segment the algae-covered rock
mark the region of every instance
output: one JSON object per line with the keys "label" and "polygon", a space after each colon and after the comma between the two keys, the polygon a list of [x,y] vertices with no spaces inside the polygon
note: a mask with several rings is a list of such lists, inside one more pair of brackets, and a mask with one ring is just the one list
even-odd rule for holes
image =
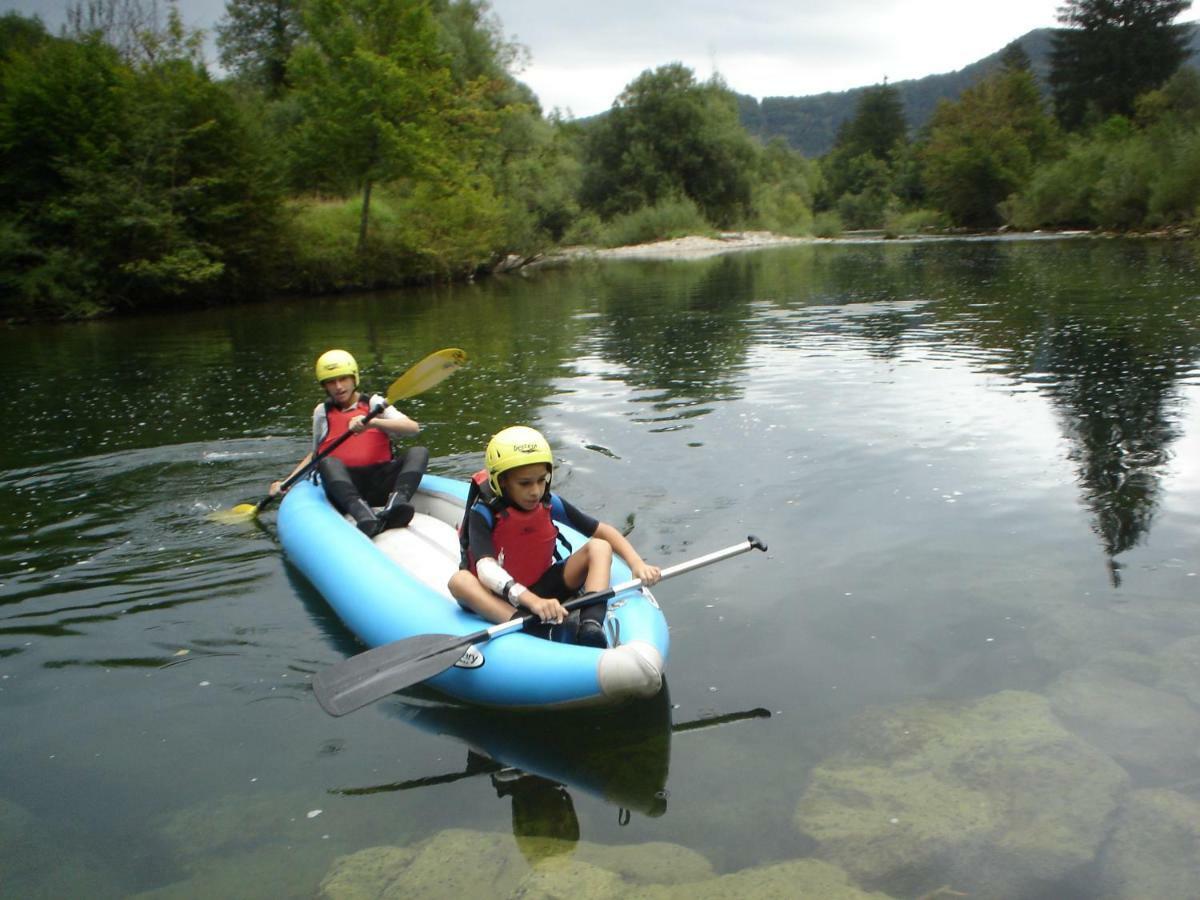
{"label": "algae-covered rock", "polygon": [[461,829],[449,829],[438,834],[414,848],[388,847],[368,848],[338,859],[320,886],[321,896],[330,900],[385,900],[418,897],[422,898],[507,897],[530,870],[510,834],[485,833]]}
{"label": "algae-covered rock", "polygon": [[580,844],[574,856],[576,860],[594,865],[617,874],[629,882],[636,884],[668,884],[704,880],[714,876],[712,865],[706,857],[684,846],[662,842],[649,842],[644,844],[615,846],[590,843]]}
{"label": "algae-covered rock", "polygon": [[844,869],[816,859],[800,859],[782,863],[748,869],[689,885],[681,885],[624,895],[642,897],[648,900],[760,900],[889,900],[886,894],[866,891],[852,883]]}
{"label": "algae-covered rock", "polygon": [[1021,692],[1003,692],[970,704],[926,703],[861,716],[849,750],[815,768],[794,816],[798,831],[818,842],[820,856],[837,863],[865,884],[938,885],[948,881],[971,896],[1020,896],[1034,885],[1051,883],[1091,860],[1104,835],[1104,825],[1128,779],[1122,768],[1062,727],[1042,696]]}
{"label": "algae-covered rock", "polygon": [[1047,692],[1055,712],[1067,727],[1133,771],[1162,779],[1188,777],[1195,769],[1200,741],[1200,714],[1182,697],[1105,671],[1086,668],[1068,672],[1051,685]]}
{"label": "algae-covered rock", "polygon": [[664,843],[618,846],[579,843],[574,855],[551,855],[530,866],[510,836],[450,829],[412,848],[373,847],[339,859],[321,885],[321,896],[327,900],[381,900],[481,897],[535,900],[570,897],[574,900],[622,900],[639,897],[648,900],[717,900],[721,898],[817,898],[829,900],[886,900],[885,895],[866,893],[853,884],[845,871],[820,860],[802,859],[716,876],[705,858],[683,847]]}
{"label": "algae-covered rock", "polygon": [[1131,792],[1117,817],[1113,831],[1102,855],[1100,880],[1105,897],[1117,900],[1169,900],[1200,897],[1200,804],[1185,795],[1170,790],[1148,789]]}

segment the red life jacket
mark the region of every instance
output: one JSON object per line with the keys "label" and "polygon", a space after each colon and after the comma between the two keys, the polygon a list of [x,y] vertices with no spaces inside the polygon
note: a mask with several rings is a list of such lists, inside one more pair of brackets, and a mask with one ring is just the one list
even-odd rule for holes
{"label": "red life jacket", "polygon": [[[390,437],[379,429],[369,427],[342,443],[331,455],[341,460],[348,466],[363,466],[390,461],[393,457]],[[317,448],[319,453],[348,430],[350,420],[359,415],[366,415],[369,411],[369,400],[360,393],[357,403],[347,411],[339,409],[330,401],[325,406],[327,429],[325,436]]]}
{"label": "red life jacket", "polygon": [[531,586],[556,562],[562,558],[556,546],[562,538],[553,520],[552,507],[559,498],[547,490],[544,500],[532,511],[522,510],[495,496],[490,489],[487,472],[483,470],[473,476],[463,521],[460,527],[460,539],[464,562],[474,575],[476,561],[469,552],[467,530],[467,517],[473,508],[478,509],[492,526],[492,542],[498,564],[522,585]]}

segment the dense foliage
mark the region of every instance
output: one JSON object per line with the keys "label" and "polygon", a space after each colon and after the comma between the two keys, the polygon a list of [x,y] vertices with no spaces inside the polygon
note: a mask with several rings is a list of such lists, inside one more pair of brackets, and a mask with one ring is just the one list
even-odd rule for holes
{"label": "dense foliage", "polygon": [[1187,57],[1187,38],[1184,28],[1172,22],[1191,6],[1191,0],[1069,0],[1060,9],[1059,20],[1066,26],[1053,37],[1051,81],[1056,113],[1063,126],[1072,128],[1113,115],[1131,115],[1136,97],[1163,84]]}
{"label": "dense foliage", "polygon": [[[935,226],[1058,226],[1138,228],[1196,222],[1200,185],[1200,79],[1182,60],[1174,20],[1186,1],[1133,4],[1157,12],[1139,28],[1116,29],[1098,46],[1070,34],[1125,1],[1067,3],[1068,28],[1055,55],[1056,121],[1027,48],[1010,47],[929,113],[908,108],[914,95],[888,83],[863,89],[820,160],[805,158],[784,140],[757,137],[743,123],[771,112],[674,62],[643,73],[627,86],[608,113],[582,122],[547,116],[518,76],[526,51],[510,41],[485,0],[228,0],[217,43],[228,75],[215,80],[201,58],[202,35],[185,29],[173,4],[161,18],[155,0],[92,0],[72,8],[63,34],[50,36],[39,21],[9,13],[0,25],[0,317],[72,316],[462,278],[569,243],[620,244],[726,229],[768,229],[779,233],[833,235],[845,228],[881,228],[895,234]],[[1094,95],[1071,73],[1119,57],[1136,59],[1152,45],[1158,56],[1120,98],[1097,80]],[[1062,110],[1084,109],[1078,123]]]}

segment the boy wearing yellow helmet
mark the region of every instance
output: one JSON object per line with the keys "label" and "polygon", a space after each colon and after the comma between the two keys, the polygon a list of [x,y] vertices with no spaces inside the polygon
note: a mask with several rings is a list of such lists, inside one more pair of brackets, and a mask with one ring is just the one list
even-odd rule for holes
{"label": "boy wearing yellow helmet", "polygon": [[[553,457],[547,440],[535,429],[515,425],[494,435],[485,452],[488,492],[467,511],[465,552],[461,569],[452,576],[447,587],[458,602],[488,620],[499,623],[521,614],[524,608],[536,614],[543,623],[562,624],[567,613],[560,602],[580,591],[604,591],[609,585],[611,559],[615,551],[629,566],[633,575],[649,587],[660,579],[659,568],[646,564],[630,543],[615,527],[590,517],[549,490],[553,472]],[[578,643],[601,648],[608,645],[602,626],[605,604],[595,604],[581,610]],[[563,561],[558,557],[555,521],[563,522],[591,539]]]}
{"label": "boy wearing yellow helmet", "polygon": [[[403,527],[411,521],[414,510],[409,503],[428,464],[428,449],[414,446],[396,453],[392,441],[419,433],[420,425],[392,407],[379,395],[366,396],[358,391],[359,369],[354,357],[344,350],[329,350],[316,361],[315,374],[327,397],[315,407],[313,415],[313,449],[297,466],[293,472],[299,471],[347,431],[355,435],[335,449],[317,465],[327,496],[338,510],[353,517],[360,530],[370,538],[389,527]],[[269,491],[273,496],[279,492],[282,482],[272,482]],[[367,414],[381,408],[380,412],[368,421]],[[372,505],[384,507],[377,517]]]}

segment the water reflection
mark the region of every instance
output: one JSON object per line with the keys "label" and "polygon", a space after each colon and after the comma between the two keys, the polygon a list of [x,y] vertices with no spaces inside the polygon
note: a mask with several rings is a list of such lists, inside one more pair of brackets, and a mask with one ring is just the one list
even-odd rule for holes
{"label": "water reflection", "polygon": [[448,705],[400,702],[388,710],[424,732],[454,739],[468,748],[464,769],[371,786],[333,789],[331,793],[343,796],[368,796],[432,787],[485,776],[498,799],[510,798],[513,833],[522,852],[531,859],[568,851],[581,837],[572,794],[581,792],[617,808],[619,823],[627,824],[633,812],[655,819],[667,813],[671,736],[771,716],[763,707],[673,724],[669,690],[665,687],[653,698],[623,705],[619,709],[524,715]]}
{"label": "water reflection", "polygon": [[[945,360],[962,362],[985,374],[1004,374],[1019,386],[1043,393],[1054,405],[1085,506],[1090,510],[1113,586],[1121,586],[1119,556],[1145,540],[1161,497],[1161,479],[1180,431],[1181,386],[1195,382],[1200,339],[1194,312],[1194,285],[1179,270],[1195,272],[1195,260],[1177,248],[1129,243],[1116,256],[1100,246],[1056,258],[1053,283],[1046,280],[1047,246],[980,242],[949,256],[934,245],[865,248],[861,253],[835,256],[821,267],[820,292],[803,290],[785,307],[794,313],[781,317],[759,307],[756,317],[773,343],[807,352],[841,353],[859,347],[869,356],[894,362]],[[767,266],[755,291],[762,297],[772,277]]]}

